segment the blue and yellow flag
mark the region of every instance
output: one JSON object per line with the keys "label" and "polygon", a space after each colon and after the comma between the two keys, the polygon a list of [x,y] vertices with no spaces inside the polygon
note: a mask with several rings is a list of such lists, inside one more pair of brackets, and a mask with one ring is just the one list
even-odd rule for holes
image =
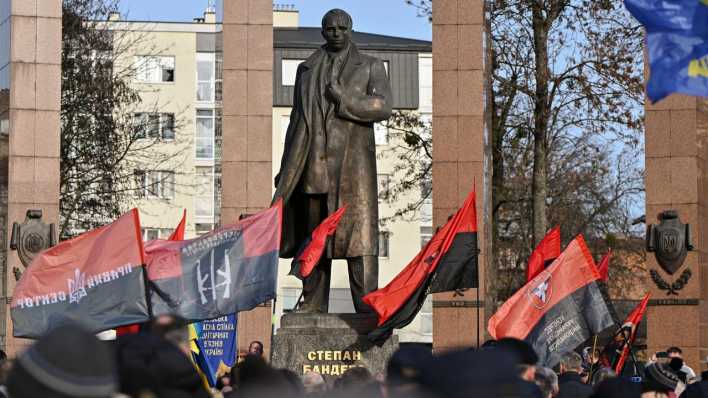
{"label": "blue and yellow flag", "polygon": [[189,326],[192,353],[196,363],[203,374],[206,378],[210,386],[214,387],[219,376],[226,374],[235,363],[237,351],[236,347],[237,343],[236,334],[237,319],[236,315],[232,314],[218,318],[194,323]]}
{"label": "blue and yellow flag", "polygon": [[674,92],[697,96],[708,96],[708,0],[625,0],[625,5],[632,15],[645,26],[647,33],[647,44],[650,67],[650,79],[647,86],[647,94],[651,101],[655,102]]}

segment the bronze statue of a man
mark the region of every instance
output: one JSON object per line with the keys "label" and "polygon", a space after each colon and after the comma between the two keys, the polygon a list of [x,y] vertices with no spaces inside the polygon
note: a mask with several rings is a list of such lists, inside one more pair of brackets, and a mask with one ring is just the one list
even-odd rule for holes
{"label": "bronze statue of a man", "polygon": [[301,245],[321,221],[341,207],[347,204],[347,209],[320,262],[310,276],[303,281],[303,303],[299,310],[306,312],[327,312],[332,259],[347,259],[352,300],[357,312],[371,311],[361,300],[362,296],[378,287],[378,201],[375,145],[373,123],[388,119],[391,114],[391,92],[389,80],[383,63],[378,59],[361,54],[351,40],[352,30],[352,17],[343,10],[335,9],[326,13],[322,20],[322,34],[327,42],[298,67],[294,93],[294,104],[286,136],[280,171],[275,180],[276,191],[273,199],[284,198],[283,231],[281,257],[288,258],[293,257]]}

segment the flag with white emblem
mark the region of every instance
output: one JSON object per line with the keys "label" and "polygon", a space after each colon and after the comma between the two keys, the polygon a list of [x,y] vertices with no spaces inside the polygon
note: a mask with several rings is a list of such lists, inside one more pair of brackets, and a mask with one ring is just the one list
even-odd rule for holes
{"label": "flag with white emblem", "polygon": [[577,236],[552,264],[537,275],[504,303],[489,321],[488,331],[493,338],[513,337],[527,341],[535,350],[544,366],[553,367],[558,363],[562,354],[575,348],[594,334],[598,333],[613,324],[609,306],[603,297],[597,284],[600,276],[589,251],[582,236]]}
{"label": "flag with white emblem", "polygon": [[278,257],[281,233],[282,203],[278,202],[270,208],[231,225],[224,226],[198,238],[182,241],[158,241],[146,248],[148,277],[150,281],[150,298],[154,315],[175,314],[191,321],[210,319],[248,310],[275,297]]}
{"label": "flag with white emblem", "polygon": [[118,326],[149,321],[149,315],[145,285],[143,251],[138,210],[133,209],[111,224],[85,233],[73,239],[65,241],[40,253],[31,263],[16,286],[12,297],[11,312],[13,323],[13,333],[14,337],[39,338],[50,330],[67,322],[77,322],[92,332],[99,332]]}

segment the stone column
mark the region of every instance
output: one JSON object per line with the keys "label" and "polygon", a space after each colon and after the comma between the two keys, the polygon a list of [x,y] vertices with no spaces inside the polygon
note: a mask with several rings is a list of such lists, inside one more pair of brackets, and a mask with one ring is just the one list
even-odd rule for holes
{"label": "stone column", "polygon": [[646,176],[646,223],[657,224],[657,214],[666,209],[676,209],[682,222],[691,224],[692,242],[696,250],[689,252],[683,266],[673,275],[667,274],[657,263],[653,253],[647,253],[647,265],[650,270],[656,270],[661,278],[670,284],[677,280],[685,270],[690,270],[692,275],[683,289],[678,291],[678,296],[668,296],[666,290],[659,289],[655,283],[650,280],[648,288],[653,296],[647,314],[647,327],[648,353],[665,349],[670,346],[681,346],[688,365],[698,372],[703,369],[699,361],[708,355],[708,305],[705,301],[708,290],[708,256],[708,237],[705,230],[708,225],[708,183],[705,172],[708,166],[708,100],[680,95],[673,95],[655,104],[646,103],[645,136]]}
{"label": "stone column", "polygon": [[[58,224],[59,200],[60,126],[59,119],[61,88],[61,36],[62,0],[0,0],[10,4],[9,30],[10,36],[9,69],[10,73],[9,118],[9,128],[7,152],[3,154],[3,179],[7,177],[7,217],[3,226],[4,250],[8,248],[13,222],[23,222],[28,209],[42,210],[44,222]],[[13,269],[24,270],[16,252],[7,250],[6,254],[5,276],[7,297],[11,297],[16,282]],[[13,338],[8,306],[5,315],[7,319],[5,349],[9,355],[13,355],[25,345],[28,341]]]}
{"label": "stone column", "polygon": [[[462,203],[476,181],[477,195],[478,237],[481,254],[479,258],[480,268],[480,302],[484,297],[484,265],[486,261],[485,238],[483,217],[484,209],[484,122],[484,58],[483,54],[484,8],[482,0],[435,0],[433,12],[433,207],[434,226],[443,225]],[[484,322],[483,303],[476,302],[477,292],[473,288],[460,297],[450,293],[435,294],[433,304],[433,347],[435,351],[476,344],[477,338],[477,307],[481,304],[479,319]],[[484,323],[479,328],[481,333],[480,342],[484,340]]]}
{"label": "stone column", "polygon": [[[235,222],[241,214],[250,214],[269,207],[272,194],[272,104],[273,32],[272,2],[262,0],[224,0],[223,5],[223,45],[224,49],[223,72],[224,97],[223,104],[223,121],[222,200],[221,223]],[[238,325],[239,350],[246,349],[250,341],[259,340],[264,343],[267,353],[270,345],[271,325],[271,303],[250,312],[239,314]]]}

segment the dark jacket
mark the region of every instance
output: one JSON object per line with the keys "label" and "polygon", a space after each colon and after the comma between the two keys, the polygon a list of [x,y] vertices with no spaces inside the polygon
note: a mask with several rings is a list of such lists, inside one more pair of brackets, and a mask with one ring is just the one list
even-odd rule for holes
{"label": "dark jacket", "polygon": [[[334,111],[329,112],[322,92],[321,77],[327,61],[327,55],[325,49],[319,49],[298,67],[294,93],[294,104],[286,136],[280,171],[276,179],[276,189],[274,200],[284,198],[283,231],[280,256],[284,258],[293,257],[308,234],[305,228],[308,215],[301,186],[303,174],[307,167],[325,167],[328,183],[327,209],[329,214],[346,204],[347,210],[340,222],[335,235],[328,244],[327,253],[328,258],[344,258],[378,254],[378,204],[376,158],[373,123],[388,119],[391,114],[391,88],[383,63],[378,59],[361,54],[353,43],[348,56],[337,79],[346,93]],[[325,162],[309,164],[309,157],[314,136],[326,134]]]}
{"label": "dark jacket", "polygon": [[680,395],[680,398],[708,398],[708,381],[703,381],[694,383],[687,386],[686,390]]}
{"label": "dark jacket", "polygon": [[565,372],[559,376],[558,383],[559,381],[559,395],[555,398],[587,398],[591,396],[593,392],[593,390],[591,386],[582,382],[580,375],[576,372]]}

